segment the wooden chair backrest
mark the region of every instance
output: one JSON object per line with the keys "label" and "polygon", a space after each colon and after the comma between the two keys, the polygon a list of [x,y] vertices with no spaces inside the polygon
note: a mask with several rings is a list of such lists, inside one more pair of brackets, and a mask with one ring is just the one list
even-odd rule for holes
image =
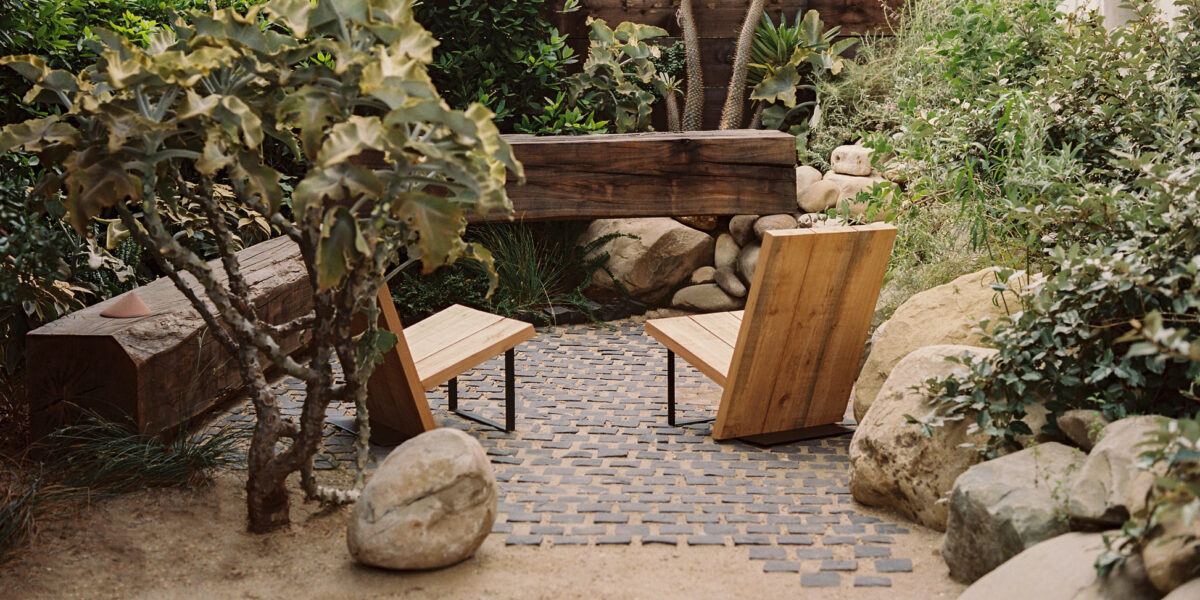
{"label": "wooden chair backrest", "polygon": [[721,439],[776,433],[836,423],[842,419],[856,374],[896,234],[895,226],[879,223],[869,225],[766,232],[714,428],[714,438]]}
{"label": "wooden chair backrest", "polygon": [[[372,440],[378,443],[396,443],[437,427],[431,413],[425,391],[422,387],[410,349],[404,335],[402,324],[387,286],[382,286],[377,299],[381,309],[379,326],[398,336],[398,343],[384,354],[382,363],[377,365],[368,381],[368,409],[372,430]],[[354,326],[358,332],[365,328],[365,322]]]}

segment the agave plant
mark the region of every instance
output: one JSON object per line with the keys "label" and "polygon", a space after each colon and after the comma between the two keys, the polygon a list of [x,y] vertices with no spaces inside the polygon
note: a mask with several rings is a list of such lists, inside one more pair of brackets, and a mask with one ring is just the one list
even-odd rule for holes
{"label": "agave plant", "polygon": [[[506,169],[523,174],[484,106],[474,105],[465,111],[453,111],[439,97],[426,72],[436,40],[412,18],[412,0],[277,0],[242,12],[230,9],[198,14],[152,36],[145,49],[115,33],[96,30],[95,63],[77,74],[51,68],[37,56],[0,59],[35,84],[25,100],[58,104],[58,113],[6,127],[0,135],[0,154],[15,149],[36,153],[49,170],[37,190],[45,195],[64,187],[71,221],[84,236],[93,217],[117,218],[124,231],[144,247],[208,325],[208,330],[235,358],[257,414],[248,461],[247,499],[250,529],[261,533],[288,523],[287,476],[299,470],[306,493],[321,500],[346,501],[356,494],[317,487],[310,465],[321,441],[325,407],[331,402],[354,402],[358,407],[360,468],[366,461],[366,383],[380,352],[395,342],[395,336],[376,327],[385,269],[403,254],[431,269],[467,255],[491,261],[485,250],[463,242],[464,212],[511,211],[504,189]],[[235,201],[254,210],[296,243],[310,282],[314,311],[282,324],[257,310],[237,260],[233,228],[221,216],[221,186],[228,186]],[[221,260],[213,265],[171,236],[163,215],[182,203],[197,204],[208,216]],[[270,365],[306,383],[306,398],[299,423],[285,420],[265,372]],[[266,150],[270,138],[308,165],[289,199]],[[309,336],[307,357],[283,353],[281,340],[303,333]],[[355,334],[354,320],[366,314],[367,331]],[[335,377],[333,358],[340,364],[344,380]]]}
{"label": "agave plant", "polygon": [[812,121],[819,120],[816,102],[798,103],[797,90],[815,91],[814,87],[804,82],[818,77],[839,75],[843,67],[842,54],[858,42],[853,39],[835,40],[841,27],[826,28],[817,11],[809,10],[801,19],[798,14],[796,20],[790,27],[785,14],[781,14],[778,26],[765,14],[755,34],[748,79],[753,86],[749,99],[757,102],[756,113],[767,127],[779,127],[794,123],[795,116],[806,111],[812,111]]}

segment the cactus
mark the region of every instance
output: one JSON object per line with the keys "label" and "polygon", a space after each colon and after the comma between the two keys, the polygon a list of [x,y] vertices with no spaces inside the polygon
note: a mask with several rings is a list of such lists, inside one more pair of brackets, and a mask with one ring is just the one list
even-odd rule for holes
{"label": "cactus", "polygon": [[[687,83],[682,123],[682,129],[686,131],[696,131],[702,128],[704,97],[702,66],[698,35],[691,0],[682,0],[677,17],[678,21],[681,26],[686,53]],[[672,108],[669,100],[668,111]]]}
{"label": "cactus", "polygon": [[741,125],[745,91],[750,54],[755,32],[764,10],[765,0],[751,0],[747,13],[740,32],[733,66],[733,70],[722,115],[720,129],[736,129]]}

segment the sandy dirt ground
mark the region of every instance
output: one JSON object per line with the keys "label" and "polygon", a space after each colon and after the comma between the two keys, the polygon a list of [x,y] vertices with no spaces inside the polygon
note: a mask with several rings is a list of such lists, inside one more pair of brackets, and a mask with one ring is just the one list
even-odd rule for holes
{"label": "sandy dirt ground", "polygon": [[212,486],[194,490],[153,490],[95,502],[72,515],[43,523],[32,547],[0,572],[0,598],[236,598],[259,599],[290,598],[643,599],[751,598],[761,600],[781,598],[930,599],[956,597],[963,587],[948,579],[946,567],[935,552],[941,534],[915,526],[911,535],[897,536],[896,552],[913,558],[914,573],[893,575],[891,589],[801,588],[798,573],[764,573],[760,563],[749,560],[746,547],[505,547],[502,535],[491,535],[473,558],[447,569],[429,572],[394,572],[358,566],[347,553],[344,534],[350,508],[324,508],[304,501],[294,492],[291,528],[261,537],[245,532],[243,474],[235,472],[220,473]]}

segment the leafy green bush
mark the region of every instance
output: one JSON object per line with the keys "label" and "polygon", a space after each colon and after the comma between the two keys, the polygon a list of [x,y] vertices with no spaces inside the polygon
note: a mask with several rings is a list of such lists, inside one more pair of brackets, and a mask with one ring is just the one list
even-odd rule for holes
{"label": "leafy green bush", "polygon": [[834,41],[841,27],[826,28],[817,11],[809,10],[802,17],[797,13],[794,24],[789,27],[785,13],[781,15],[778,27],[766,12],[756,30],[751,52],[747,82],[753,86],[749,99],[756,102],[756,122],[760,121],[765,127],[798,133],[809,128],[811,119],[819,117],[818,100],[801,102],[797,92],[817,92],[814,81],[835,77],[841,73],[844,63],[842,54],[858,42],[854,38]]}
{"label": "leafy green bush", "polygon": [[[1182,18],[1169,25],[1150,17],[1152,6],[1138,2],[1139,20],[1111,31],[1088,20],[1049,24],[1063,33],[1026,36],[1052,45],[1038,50],[1058,58],[1016,68],[983,66],[997,53],[957,43],[965,58],[948,51],[942,54],[952,66],[978,61],[973,69],[1005,74],[967,76],[951,68],[950,74],[976,84],[955,89],[951,102],[928,111],[887,146],[901,157],[921,161],[942,177],[924,174],[915,186],[929,194],[939,187],[964,194],[964,211],[978,218],[980,240],[999,233],[1019,242],[1030,272],[1044,271],[1046,278],[1023,295],[1023,311],[997,321],[984,341],[1000,351],[995,357],[970,365],[970,374],[934,384],[947,408],[946,419],[975,418],[974,428],[993,436],[989,455],[1016,446],[1016,436],[1030,432],[1023,419],[1032,403],[1042,403],[1054,414],[1073,408],[1096,408],[1112,419],[1143,412],[1185,417],[1197,409],[1193,388],[1200,379],[1200,367],[1182,352],[1200,331],[1200,284],[1196,259],[1200,252],[1200,92],[1194,75],[1200,66],[1200,35],[1192,25],[1200,18],[1200,2],[1187,0]],[[1008,41],[1003,49],[1025,52],[1028,47]]]}
{"label": "leafy green bush", "polygon": [[[512,131],[523,117],[543,114],[543,98],[552,98],[557,94],[568,67],[578,60],[565,38],[548,19],[554,3],[543,0],[521,0],[502,2],[487,0],[451,0],[444,2],[425,1],[414,5],[415,17],[440,41],[429,69],[430,76],[445,100],[455,108],[464,109],[472,102],[482,103],[495,113],[497,126],[503,131]],[[574,10],[573,0],[563,8],[567,11]]]}

